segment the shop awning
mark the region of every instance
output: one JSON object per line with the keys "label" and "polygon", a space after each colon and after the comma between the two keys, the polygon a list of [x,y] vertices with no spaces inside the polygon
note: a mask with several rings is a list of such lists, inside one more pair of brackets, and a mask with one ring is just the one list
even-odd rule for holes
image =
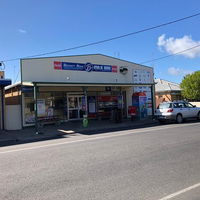
{"label": "shop awning", "polygon": [[63,82],[65,83],[59,82],[32,82],[32,85],[43,86],[81,86],[79,87],[87,86],[91,86],[89,87],[96,86],[119,86],[124,87],[141,86],[151,86],[156,84],[154,83],[82,83],[74,82],[76,83],[70,82]]}

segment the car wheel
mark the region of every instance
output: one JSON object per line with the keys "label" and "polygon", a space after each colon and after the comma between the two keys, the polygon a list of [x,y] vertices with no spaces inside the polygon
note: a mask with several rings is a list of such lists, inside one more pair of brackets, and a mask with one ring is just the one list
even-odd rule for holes
{"label": "car wheel", "polygon": [[197,116],[197,120],[200,121],[200,111]]}
{"label": "car wheel", "polygon": [[180,124],[181,123],[183,122],[183,118],[181,114],[178,114],[176,118],[176,122]]}

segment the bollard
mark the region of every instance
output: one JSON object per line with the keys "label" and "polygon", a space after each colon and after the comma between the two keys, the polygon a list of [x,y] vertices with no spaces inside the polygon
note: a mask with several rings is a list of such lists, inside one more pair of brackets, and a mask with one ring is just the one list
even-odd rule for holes
{"label": "bollard", "polygon": [[83,115],[83,126],[84,128],[88,127],[88,122],[87,115]]}

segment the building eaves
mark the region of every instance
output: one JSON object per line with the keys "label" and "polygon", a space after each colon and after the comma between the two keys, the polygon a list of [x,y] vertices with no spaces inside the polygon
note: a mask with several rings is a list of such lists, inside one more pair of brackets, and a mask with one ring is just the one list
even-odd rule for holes
{"label": "building eaves", "polygon": [[136,63],[122,59],[121,59],[114,57],[102,54],[98,53],[100,54],[91,54],[77,55],[61,56],[44,57],[28,58],[23,58],[20,60],[26,60],[37,59],[41,59],[56,58],[54,59],[58,58],[67,57],[65,58],[69,57],[84,56],[101,56],[117,60],[130,63],[131,64],[139,65],[139,66],[148,68],[153,69],[153,67],[147,66],[137,63]]}

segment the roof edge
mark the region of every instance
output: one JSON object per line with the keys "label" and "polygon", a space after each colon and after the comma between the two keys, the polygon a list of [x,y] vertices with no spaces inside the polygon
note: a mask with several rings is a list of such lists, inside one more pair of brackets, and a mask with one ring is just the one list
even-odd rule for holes
{"label": "roof edge", "polygon": [[26,60],[37,59],[41,59],[54,58],[69,57],[84,56],[93,56],[98,55],[103,56],[114,59],[119,60],[125,62],[127,62],[133,64],[138,65],[149,68],[154,69],[153,67],[148,66],[137,63],[130,61],[129,61],[122,59],[114,57],[99,53],[95,54],[87,54],[75,55],[61,56],[57,56],[43,57],[39,57],[33,58],[35,57],[31,58],[23,58],[19,60]]}

